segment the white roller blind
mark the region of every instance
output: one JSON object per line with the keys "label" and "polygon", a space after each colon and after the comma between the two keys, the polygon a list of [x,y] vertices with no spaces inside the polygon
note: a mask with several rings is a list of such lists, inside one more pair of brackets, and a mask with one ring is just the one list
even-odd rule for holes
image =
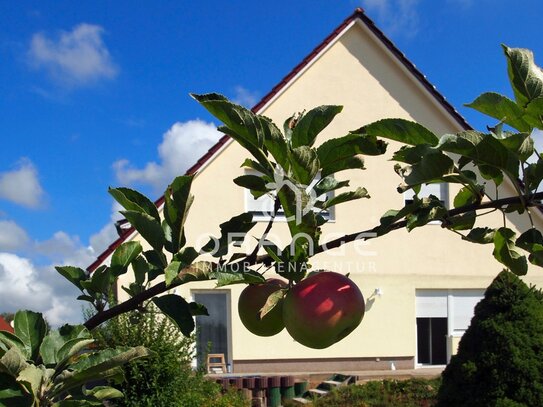
{"label": "white roller blind", "polygon": [[474,309],[477,303],[483,298],[484,294],[483,290],[467,290],[463,291],[455,291],[452,296],[452,316],[453,332],[462,332],[467,329],[474,314]]}
{"label": "white roller blind", "polygon": [[447,307],[447,290],[416,290],[416,317],[421,318],[429,318],[446,317],[448,316]]}

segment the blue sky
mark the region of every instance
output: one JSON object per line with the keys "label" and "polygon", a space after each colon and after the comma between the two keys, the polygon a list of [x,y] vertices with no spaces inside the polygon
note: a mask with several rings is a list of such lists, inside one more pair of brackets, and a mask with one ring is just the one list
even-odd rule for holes
{"label": "blue sky", "polygon": [[107,192],[108,186],[127,185],[140,189],[155,199],[173,176],[186,170],[218,137],[210,117],[187,94],[218,91],[248,106],[258,101],[359,5],[447,98],[477,129],[489,124],[485,118],[461,105],[490,90],[510,95],[500,43],[533,49],[538,62],[543,63],[542,29],[540,22],[543,6],[539,0],[526,0],[516,3],[504,0],[312,0],[262,2],[234,1],[83,2],[59,1],[0,1],[0,139],[0,312],[26,308],[44,311],[53,324],[81,319],[80,305],[74,305],[75,292],[52,270],[55,263],[85,266],[116,236],[111,225],[116,211]]}

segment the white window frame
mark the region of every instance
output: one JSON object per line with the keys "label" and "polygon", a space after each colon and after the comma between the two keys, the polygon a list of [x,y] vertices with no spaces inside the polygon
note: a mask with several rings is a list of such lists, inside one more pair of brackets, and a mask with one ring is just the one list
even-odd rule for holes
{"label": "white window frame", "polygon": [[[244,203],[245,211],[253,214],[253,221],[262,222],[268,221],[271,219],[271,215],[273,211],[275,195],[271,192],[262,196],[257,199],[254,198],[249,189],[244,188]],[[333,222],[335,221],[335,213],[334,208],[329,208],[328,210],[320,212],[328,221]],[[266,200],[267,204],[264,211],[255,210],[257,207],[252,205],[259,200]],[[273,220],[281,222],[286,222],[286,218],[283,211],[280,209]],[[262,174],[254,170],[246,169],[243,175],[254,175],[259,176]],[[310,187],[314,186],[321,178],[319,172],[310,185]],[[334,195],[334,191],[330,191],[326,196],[331,199]]]}

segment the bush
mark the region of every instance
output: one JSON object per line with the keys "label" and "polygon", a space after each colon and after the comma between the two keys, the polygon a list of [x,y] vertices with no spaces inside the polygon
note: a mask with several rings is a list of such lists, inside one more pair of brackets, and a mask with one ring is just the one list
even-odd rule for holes
{"label": "bush", "polygon": [[484,299],[476,306],[474,316],[469,327],[460,342],[457,355],[453,356],[450,363],[443,372],[443,382],[438,395],[438,406],[543,406],[543,300],[541,292],[529,287],[512,273],[503,270],[486,290]]}
{"label": "bush", "polygon": [[134,312],[121,315],[110,321],[103,327],[93,332],[100,345],[106,347],[143,345],[154,352],[153,356],[133,362],[124,368],[126,381],[116,387],[124,393],[124,398],[116,402],[117,406],[130,407],[206,407],[247,406],[249,402],[236,392],[226,392],[223,396],[221,386],[205,378],[202,371],[192,371],[191,364],[195,341],[193,337],[187,338],[182,336],[176,326],[152,308],[149,308],[151,312],[141,313]]}
{"label": "bush", "polygon": [[407,380],[393,380],[371,381],[361,385],[353,385],[342,387],[332,391],[324,397],[317,399],[314,404],[315,406],[338,407],[409,407],[434,406],[440,381],[440,378],[428,380],[416,378]]}

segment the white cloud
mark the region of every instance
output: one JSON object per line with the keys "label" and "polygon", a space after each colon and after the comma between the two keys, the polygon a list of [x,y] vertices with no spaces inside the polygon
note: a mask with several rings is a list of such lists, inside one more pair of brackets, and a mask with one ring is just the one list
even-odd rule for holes
{"label": "white cloud", "polygon": [[37,68],[44,68],[56,82],[69,86],[79,86],[93,83],[100,79],[110,79],[116,76],[118,69],[112,60],[109,52],[102,39],[104,29],[97,25],[83,23],[74,27],[72,31],[66,32],[62,31],[57,38],[49,38],[45,33],[37,33],[33,35],[28,53],[31,64]]}
{"label": "white cloud", "polygon": [[48,240],[36,243],[34,249],[36,252],[45,256],[55,264],[65,264],[85,268],[95,260],[94,255],[94,251],[89,247],[84,247],[77,236],[71,236],[62,231],[58,231]]}
{"label": "white cloud", "polygon": [[76,302],[77,290],[71,287],[68,282],[63,282],[61,277],[51,268],[38,268],[29,259],[8,253],[0,253],[0,312],[13,312],[20,309],[27,309],[42,312],[51,324],[56,326],[68,322],[80,322],[82,318],[81,305]]}
{"label": "white cloud", "polygon": [[118,181],[124,185],[144,184],[152,186],[158,194],[163,192],[165,187],[177,176],[185,173],[218,139],[220,135],[214,124],[197,119],[182,123],[177,122],[164,134],[162,142],[158,147],[159,162],[150,162],[140,169],[136,168],[126,159],[116,161],[113,165]]}
{"label": "white cloud", "polygon": [[28,243],[29,239],[26,231],[14,222],[9,220],[0,220],[0,251],[14,251],[23,248]]}
{"label": "white cloud", "polygon": [[38,172],[30,160],[24,158],[19,161],[16,169],[0,173],[0,199],[4,199],[26,207],[35,208],[40,206],[44,193],[38,178]]}
{"label": "white cloud", "polygon": [[241,86],[236,86],[234,90],[235,92],[234,98],[232,99],[234,103],[241,105],[248,108],[252,108],[258,102],[260,98],[258,93],[254,91],[251,91]]}
{"label": "white cloud", "polygon": [[418,32],[419,16],[417,9],[420,0],[362,0],[362,6],[369,12],[370,18],[374,14],[387,35],[391,36],[400,35],[407,37],[413,37]]}

